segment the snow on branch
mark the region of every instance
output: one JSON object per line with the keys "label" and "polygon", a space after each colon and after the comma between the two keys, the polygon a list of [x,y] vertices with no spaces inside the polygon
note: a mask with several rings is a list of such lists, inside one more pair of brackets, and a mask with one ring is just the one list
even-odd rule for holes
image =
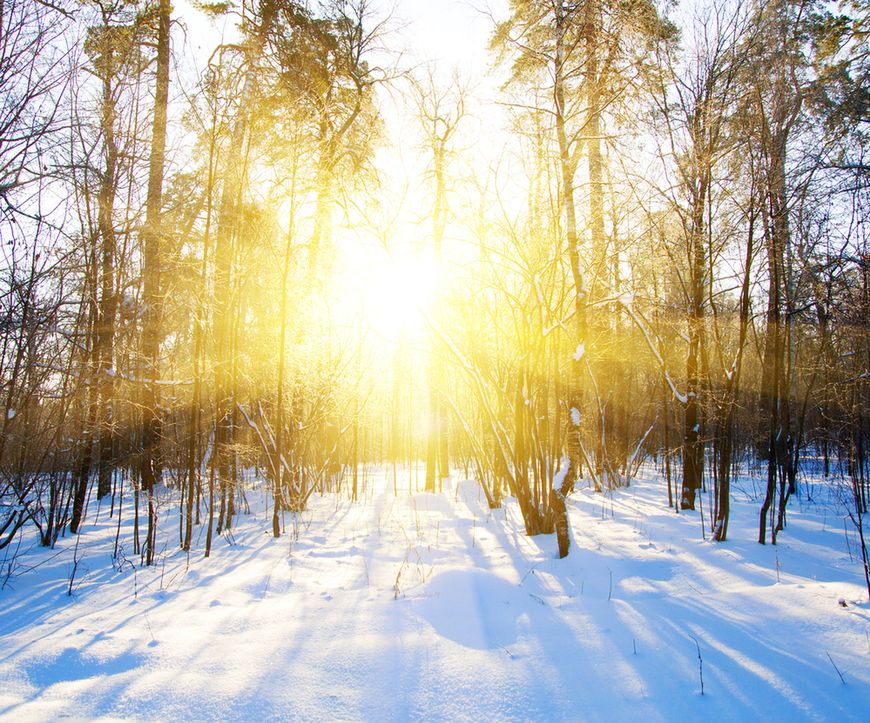
{"label": "snow on branch", "polygon": [[560,466],[552,480],[552,486],[555,491],[561,494],[563,489],[563,484],[570,467],[570,458],[566,455],[562,455]]}
{"label": "snow on branch", "polygon": [[634,309],[632,304],[628,303],[621,297],[617,300],[635,324],[641,331],[650,349],[658,362],[664,377],[674,396],[680,403],[684,405],[688,404],[689,396],[680,392],[676,387],[670,376],[668,368],[657,347],[653,342],[647,329]]}
{"label": "snow on branch", "polygon": [[112,368],[102,369],[104,374],[110,377],[120,378],[124,381],[131,383],[138,384],[152,385],[168,387],[179,386],[187,386],[195,384],[193,379],[185,380],[164,380],[139,377],[118,371]]}

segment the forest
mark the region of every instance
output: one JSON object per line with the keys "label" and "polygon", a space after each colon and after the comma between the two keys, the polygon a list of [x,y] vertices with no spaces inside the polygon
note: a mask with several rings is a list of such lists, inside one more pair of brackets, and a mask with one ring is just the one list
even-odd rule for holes
{"label": "forest", "polygon": [[[446,74],[428,64],[407,68],[389,46],[393,19],[369,1],[201,3],[186,11],[202,24],[228,19],[226,35],[196,63],[177,48],[195,28],[174,15],[169,0],[62,3],[4,0],[0,54],[0,194],[3,244],[0,463],[0,546],[7,549],[35,528],[45,547],[80,531],[92,501],[146,521],[131,543],[146,565],[154,563],[160,499],[178,499],[178,546],[190,550],[194,526],[206,525],[205,556],[215,535],[233,526],[250,475],[270,483],[276,538],[288,513],[304,509],[311,493],[359,493],[361,466],[388,464],[397,493],[407,486],[396,465],[424,460],[423,490],[435,491],[455,467],[477,480],[494,509],[506,494],[518,499],[528,535],[560,529],[560,554],[568,554],[564,500],[579,483],[603,492],[628,485],[640,465],[651,460],[662,469],[674,511],[696,510],[701,489],[710,491],[705,526],[718,542],[728,539],[730,479],[748,465],[764,476],[757,541],[775,543],[804,468],[847,478],[859,531],[867,503],[870,394],[870,286],[866,232],[867,6],[805,2],[705,3],[688,9],[651,2],[515,2],[492,25],[489,52],[502,128],[458,70]],[[411,169],[390,156],[391,145],[415,155]],[[466,130],[500,137],[484,145]]]}
{"label": "forest", "polygon": [[[229,555],[253,512],[259,537],[304,546],[317,510],[366,508],[376,488],[418,516],[468,492],[483,499],[469,540],[477,550],[479,526],[510,513],[552,566],[591,552],[580,509],[608,510],[636,498],[664,536],[702,541],[709,556],[733,548],[751,556],[781,544],[814,496],[836,505],[834,546],[848,546],[850,578],[870,590],[865,523],[870,485],[870,252],[868,246],[870,91],[870,5],[864,0],[512,0],[434,3],[412,33],[407,28],[428,3],[334,0],[0,0],[0,586],[14,590],[54,549],[74,550],[56,582],[72,597],[85,576],[77,551],[103,531],[110,551],[89,567],[133,575],[183,559],[206,575],[216,556]],[[433,61],[421,49],[439,11],[454,19],[469,19],[438,31],[443,54]],[[415,562],[407,553],[389,590],[399,599]]]}

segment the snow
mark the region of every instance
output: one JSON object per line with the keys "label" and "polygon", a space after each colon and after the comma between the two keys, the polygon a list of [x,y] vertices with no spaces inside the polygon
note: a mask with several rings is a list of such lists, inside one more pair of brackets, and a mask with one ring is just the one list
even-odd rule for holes
{"label": "snow", "polygon": [[[391,479],[370,476],[360,504],[334,495],[312,496],[308,512],[286,518],[286,534],[277,540],[269,534],[270,505],[264,488],[247,491],[252,514],[240,518],[234,533],[217,537],[211,559],[176,551],[177,511],[166,501],[161,507],[160,560],[156,568],[140,568],[131,554],[119,573],[110,563],[115,523],[94,507],[79,543],[74,595],[66,596],[76,540],[62,539],[55,550],[25,550],[0,596],[0,717],[21,721],[59,718],[178,720],[651,720],[863,720],[870,705],[870,616],[859,563],[846,552],[841,510],[816,487],[812,505],[796,499],[778,547],[755,543],[758,504],[750,485],[735,491],[728,543],[704,542],[697,513],[675,515],[666,508],[664,482],[651,476],[607,497],[582,488],[567,499],[575,546],[568,558],[558,560],[554,535],[526,537],[515,500],[492,512],[475,482],[446,482],[444,494],[393,495]],[[703,664],[704,696],[700,688],[698,650]],[[120,538],[130,540],[127,522]]]}
{"label": "snow", "polygon": [[573,355],[573,359],[578,362],[582,360],[585,354],[585,346],[583,343],[579,343]]}
{"label": "snow", "polygon": [[660,341],[656,336],[656,340],[659,344],[654,343],[648,330],[646,325],[631,304],[626,303],[626,301],[620,297],[620,302],[623,308],[643,334],[648,347],[655,357],[662,370],[664,377],[674,396],[684,407],[688,402],[691,392],[687,394],[683,394],[679,392],[670,375],[666,364],[659,351]]}
{"label": "snow", "polygon": [[552,488],[557,491],[561,492],[565,478],[570,468],[570,461],[567,456],[563,456],[560,461],[560,465],[553,478],[552,484]]}
{"label": "snow", "polygon": [[667,369],[665,369],[664,374],[667,382],[675,398],[683,405],[687,405],[690,397],[691,393],[687,394],[683,394],[678,391],[674,382],[673,382]]}
{"label": "snow", "polygon": [[581,415],[579,410],[575,407],[571,407],[570,412],[570,416],[572,423],[575,427],[579,427],[581,423]]}
{"label": "snow", "polygon": [[578,277],[580,281],[580,288],[578,293],[578,297],[581,298],[585,297],[587,291],[586,276],[584,266],[582,261],[583,255],[579,242],[576,247],[577,251],[577,256],[578,262],[577,266],[578,272]]}

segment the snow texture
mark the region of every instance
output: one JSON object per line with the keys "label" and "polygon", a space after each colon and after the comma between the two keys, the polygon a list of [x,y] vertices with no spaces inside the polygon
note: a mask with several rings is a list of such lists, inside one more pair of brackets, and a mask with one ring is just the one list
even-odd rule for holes
{"label": "snow texture", "polygon": [[[111,555],[116,522],[93,505],[80,542],[73,597],[66,595],[76,539],[62,539],[55,550],[23,549],[0,597],[0,718],[17,721],[61,718],[171,720],[590,720],[594,721],[865,720],[870,706],[869,614],[859,564],[847,554],[840,508],[817,488],[811,506],[796,500],[777,547],[754,543],[758,504],[750,485],[736,491],[728,543],[703,542],[698,515],[669,512],[662,480],[646,479],[608,497],[580,489],[567,500],[575,544],[569,557],[558,560],[554,535],[526,537],[515,500],[491,512],[477,484],[447,482],[444,494],[393,495],[391,480],[369,477],[361,504],[331,495],[313,496],[309,511],[286,519],[286,534],[277,540],[269,534],[270,497],[258,487],[247,492],[252,514],[241,517],[231,535],[217,536],[211,560],[177,551],[178,509],[162,504],[158,543],[163,552],[156,568],[140,568],[128,548],[128,560],[113,570]],[[703,661],[704,696],[700,688],[698,649]],[[407,469],[398,480],[407,491]],[[131,539],[127,521],[120,539]]]}

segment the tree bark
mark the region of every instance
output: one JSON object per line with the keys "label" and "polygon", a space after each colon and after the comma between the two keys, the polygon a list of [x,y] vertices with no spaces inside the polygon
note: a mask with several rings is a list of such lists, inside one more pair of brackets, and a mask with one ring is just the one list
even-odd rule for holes
{"label": "tree bark", "polygon": [[161,289],[160,251],[162,230],[162,195],[166,145],[169,78],[171,6],[170,0],[161,0],[159,5],[156,80],[151,150],[146,207],[146,216],[143,238],[144,313],[142,337],[142,349],[144,378],[142,412],[144,416],[141,469],[143,485],[148,495],[148,544],[145,563],[149,565],[154,562],[154,545],[156,533],[156,512],[154,489],[159,474],[160,418],[159,410],[160,400],[157,382],[160,377],[159,353],[162,300]]}

